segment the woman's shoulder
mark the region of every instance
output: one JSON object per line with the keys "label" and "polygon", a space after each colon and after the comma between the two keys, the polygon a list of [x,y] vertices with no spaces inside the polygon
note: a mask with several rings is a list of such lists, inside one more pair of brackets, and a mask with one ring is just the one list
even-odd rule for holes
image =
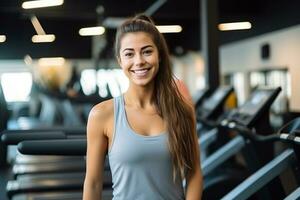
{"label": "woman's shoulder", "polygon": [[90,117],[99,119],[104,120],[113,115],[114,109],[114,104],[113,99],[108,99],[110,100],[107,100],[97,104],[91,109],[89,119]]}
{"label": "woman's shoulder", "polygon": [[89,114],[87,126],[87,131],[89,136],[94,139],[100,136],[99,132],[103,133],[104,135],[109,136],[109,135],[113,121],[114,106],[113,99],[110,99],[97,104],[91,110]]}

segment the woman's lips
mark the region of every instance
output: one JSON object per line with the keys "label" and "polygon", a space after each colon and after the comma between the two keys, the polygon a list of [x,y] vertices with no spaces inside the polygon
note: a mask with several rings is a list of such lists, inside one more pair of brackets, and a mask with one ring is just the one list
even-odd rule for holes
{"label": "woman's lips", "polygon": [[151,69],[149,68],[145,68],[141,69],[131,70],[131,71],[134,75],[138,77],[142,77],[146,76],[148,71]]}

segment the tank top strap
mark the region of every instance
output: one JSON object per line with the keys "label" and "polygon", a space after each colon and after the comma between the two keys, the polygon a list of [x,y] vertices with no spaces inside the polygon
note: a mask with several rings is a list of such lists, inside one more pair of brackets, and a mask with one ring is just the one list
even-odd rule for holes
{"label": "tank top strap", "polygon": [[124,128],[125,121],[124,123],[125,111],[124,104],[123,95],[121,95],[119,96],[114,98],[114,125],[115,131],[116,133],[116,128]]}
{"label": "tank top strap", "polygon": [[123,98],[121,94],[120,96],[116,97],[113,98],[114,106],[114,120],[113,135],[112,144],[108,152],[110,153],[112,150],[114,146],[115,141],[118,140],[118,135],[120,131],[119,130],[124,128],[124,122],[123,115],[124,111]]}
{"label": "tank top strap", "polygon": [[116,125],[120,120],[120,115],[119,117],[120,109],[120,96],[119,96],[117,97],[116,97],[112,100],[114,100],[114,130],[116,130],[115,128],[118,126]]}

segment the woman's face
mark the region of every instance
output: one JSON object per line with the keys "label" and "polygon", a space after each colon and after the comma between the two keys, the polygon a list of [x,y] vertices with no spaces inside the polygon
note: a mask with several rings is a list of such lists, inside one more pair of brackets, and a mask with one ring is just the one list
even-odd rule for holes
{"label": "woman's face", "polygon": [[149,34],[142,32],[136,32],[132,33],[127,33],[121,38],[120,45],[119,57],[118,61],[121,67],[131,83],[140,86],[145,86],[152,82],[158,71],[159,67],[159,59],[158,50],[152,39]]}

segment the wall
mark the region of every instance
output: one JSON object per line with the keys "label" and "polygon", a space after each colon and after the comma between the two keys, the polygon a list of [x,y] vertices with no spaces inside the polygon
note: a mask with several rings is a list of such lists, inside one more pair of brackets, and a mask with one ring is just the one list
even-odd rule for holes
{"label": "wall", "polygon": [[183,56],[179,57],[172,57],[171,60],[172,60],[173,72],[177,78],[178,78],[184,82],[188,88],[192,96],[196,95],[199,89],[203,89],[205,84],[204,77],[204,62],[201,53],[197,52],[189,51],[188,53]]}
{"label": "wall", "polygon": [[[290,107],[291,111],[295,111],[300,112],[300,39],[300,25],[295,26],[270,33],[228,44],[220,47],[220,65],[222,74],[233,72],[245,72],[262,68],[279,67],[287,67],[291,76],[291,92]],[[271,57],[267,60],[262,60],[260,56],[260,49],[262,44],[269,43],[271,51]]]}

